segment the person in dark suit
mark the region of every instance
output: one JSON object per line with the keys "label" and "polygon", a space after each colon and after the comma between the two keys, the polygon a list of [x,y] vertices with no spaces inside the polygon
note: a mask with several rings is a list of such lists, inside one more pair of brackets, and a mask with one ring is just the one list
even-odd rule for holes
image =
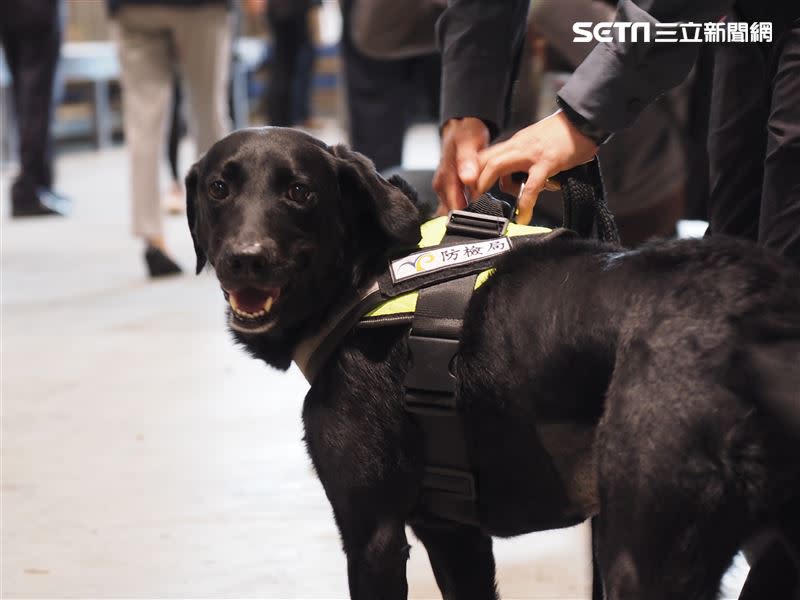
{"label": "person in dark suit", "polygon": [[53,155],[51,131],[52,107],[55,74],[61,45],[61,25],[59,11],[59,0],[3,0],[0,4],[0,35],[7,64],[12,77],[13,97],[19,140],[20,171],[11,188],[11,213],[13,217],[60,215],[68,208],[66,199],[53,192]]}
{"label": "person in dark suit", "polygon": [[[499,3],[489,11],[480,0],[451,0],[439,28],[443,59],[443,151],[434,186],[448,208],[461,208],[465,203],[464,187],[472,194],[482,193],[499,179],[510,190],[510,174],[521,171],[529,174],[518,203],[519,221],[529,221],[538,195],[548,184],[549,177],[589,160],[612,134],[629,126],[645,107],[686,78],[696,59],[699,44],[615,41],[598,44],[558,93],[560,111],[516,133],[511,139],[487,148],[490,129],[486,110],[470,101],[476,90],[486,90],[490,81],[499,86],[514,66],[508,55],[515,32],[524,27],[515,2]],[[744,237],[800,263],[800,32],[800,4],[794,0],[705,0],[620,0],[616,22],[680,23],[717,23],[724,15],[731,21],[752,24],[769,23],[773,34],[767,41],[716,44],[709,128],[710,197],[708,233]],[[750,548],[749,559],[758,556],[740,598],[788,598],[800,588],[800,577],[780,540],[768,539],[757,549]],[[465,104],[454,111],[447,102],[448,96]],[[495,20],[495,33],[486,26]]]}
{"label": "person in dark suit", "polygon": [[478,151],[485,149],[506,124],[510,111],[511,93],[525,38],[529,0],[507,0],[503,2],[484,3],[473,0],[449,0],[447,9],[437,23],[437,39],[442,58],[442,76],[440,112],[442,151],[439,167],[434,177],[433,187],[447,208],[462,208],[465,202],[464,186],[476,183]]}
{"label": "person in dark suit", "polygon": [[400,167],[405,133],[417,118],[434,118],[438,107],[441,72],[440,61],[434,42],[435,17],[442,11],[437,1],[398,2],[391,0],[341,0],[343,26],[341,48],[348,117],[348,134],[350,146],[371,159],[379,171]]}
{"label": "person in dark suit", "polygon": [[[800,110],[800,4],[787,0],[766,3],[755,0],[711,0],[701,3],[678,0],[623,0],[618,6],[617,21],[643,21],[651,24],[675,22],[714,23],[724,16],[735,22],[772,24],[772,41],[717,44],[709,134],[711,185],[709,204],[710,233],[744,237],[800,262]],[[528,179],[518,206],[523,219],[530,216],[537,196],[552,175],[588,160],[611,134],[629,126],[647,105],[685,78],[696,59],[698,43],[620,42],[599,43],[558,93],[561,110],[517,133],[514,137],[458,164],[442,162],[438,176],[447,180],[449,190],[465,184],[479,192],[516,171],[528,171]],[[444,61],[444,82],[450,82],[451,94],[465,93],[476,84],[456,76],[470,52],[462,52],[457,60]],[[484,71],[509,69],[499,56],[480,55]],[[481,3],[474,0],[455,0],[448,10],[465,15]],[[456,208],[464,201],[442,185],[443,202]],[[468,126],[463,123],[443,129],[444,140]],[[444,30],[443,48],[454,42]],[[505,8],[507,23],[514,19],[511,8]],[[450,145],[457,149],[463,142]]]}

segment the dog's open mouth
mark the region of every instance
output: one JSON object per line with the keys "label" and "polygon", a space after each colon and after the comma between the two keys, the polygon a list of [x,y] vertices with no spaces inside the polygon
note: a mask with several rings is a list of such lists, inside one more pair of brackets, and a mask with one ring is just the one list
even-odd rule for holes
{"label": "dog's open mouth", "polygon": [[231,309],[232,324],[240,329],[250,331],[261,329],[269,322],[273,307],[280,295],[280,288],[256,288],[249,287],[233,290],[222,289]]}

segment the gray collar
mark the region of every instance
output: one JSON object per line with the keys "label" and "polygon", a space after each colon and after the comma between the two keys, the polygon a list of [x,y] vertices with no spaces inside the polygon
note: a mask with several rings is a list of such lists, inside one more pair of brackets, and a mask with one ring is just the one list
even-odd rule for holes
{"label": "gray collar", "polygon": [[332,310],[331,315],[315,334],[302,340],[295,348],[293,359],[308,382],[312,383],[319,370],[334,351],[343,337],[347,334],[362,316],[382,301],[377,280],[373,280],[353,294],[349,299]]}

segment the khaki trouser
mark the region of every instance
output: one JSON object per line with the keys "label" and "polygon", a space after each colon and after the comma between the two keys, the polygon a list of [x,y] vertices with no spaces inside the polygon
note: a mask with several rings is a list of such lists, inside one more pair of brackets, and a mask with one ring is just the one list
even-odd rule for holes
{"label": "khaki trouser", "polygon": [[228,88],[231,53],[231,30],[228,12],[224,4],[213,4],[198,7],[142,6],[124,6],[117,12],[114,29],[122,72],[123,124],[130,155],[133,232],[146,239],[162,236],[162,223],[160,202],[159,161],[164,159],[163,147],[176,67],[181,75],[181,81],[189,101],[191,130],[196,140],[198,153],[203,153],[215,142],[230,131],[228,112]]}

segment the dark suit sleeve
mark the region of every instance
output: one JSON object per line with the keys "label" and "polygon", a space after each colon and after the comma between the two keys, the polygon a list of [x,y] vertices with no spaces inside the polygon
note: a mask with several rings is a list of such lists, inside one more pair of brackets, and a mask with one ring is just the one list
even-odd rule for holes
{"label": "dark suit sleeve", "polygon": [[448,7],[437,22],[437,38],[442,57],[442,92],[440,118],[441,124],[452,118],[478,117],[488,124],[493,136],[503,126],[515,67],[524,41],[529,0],[448,0]]}
{"label": "dark suit sleeve", "polygon": [[[611,42],[598,44],[576,70],[558,94],[563,101],[597,128],[612,133],[628,127],[645,107],[661,95],[685,79],[696,59],[699,43],[666,43],[651,38],[650,42]],[[656,23],[688,22],[699,23],[718,21],[731,6],[733,0],[620,0],[616,21],[635,22],[650,22],[654,32]]]}

